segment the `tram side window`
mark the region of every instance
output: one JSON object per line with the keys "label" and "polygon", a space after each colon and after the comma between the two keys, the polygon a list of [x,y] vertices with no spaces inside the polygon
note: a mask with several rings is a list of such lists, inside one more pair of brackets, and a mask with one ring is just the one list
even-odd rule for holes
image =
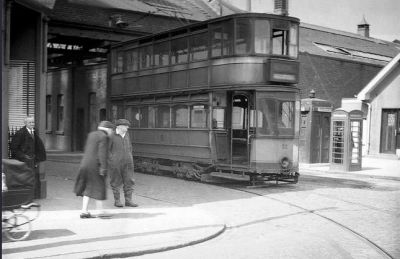
{"label": "tram side window", "polygon": [[159,43],[158,43],[154,45],[154,50],[153,48],[154,54],[154,66],[164,66],[169,64],[169,42],[167,41]]}
{"label": "tram side window", "polygon": [[208,53],[208,46],[207,41],[208,43],[207,33],[200,33],[202,34],[197,34],[190,37],[190,61],[202,60],[207,59]]}
{"label": "tram side window", "polygon": [[132,125],[131,127],[134,128],[139,128],[139,124],[140,116],[139,109],[136,107],[130,107],[128,110],[127,118],[128,118]]}
{"label": "tram side window", "polygon": [[155,124],[156,112],[157,108],[152,106],[149,106],[148,109],[148,128],[155,128]]}
{"label": "tram side window", "polygon": [[228,22],[223,25],[223,32],[222,37],[223,41],[222,50],[222,54],[225,56],[229,55],[233,55],[233,41],[234,33],[233,24],[233,20],[229,22]]}
{"label": "tram side window", "polygon": [[280,103],[279,101],[278,118],[278,125],[279,135],[293,135],[294,133],[294,102],[292,101],[281,101]]}
{"label": "tram side window", "polygon": [[272,36],[272,53],[276,55],[287,55],[287,37],[288,31],[279,29],[273,29]]}
{"label": "tram side window", "polygon": [[126,58],[126,71],[136,71],[138,68],[138,54],[137,49],[133,49],[125,52]]}
{"label": "tram side window", "polygon": [[256,20],[255,21],[255,41],[254,43],[255,53],[260,54],[269,54],[270,52],[270,22],[267,20],[262,20],[258,19]]}
{"label": "tram side window", "polygon": [[257,99],[257,109],[260,113],[257,116],[257,134],[264,135],[278,135],[277,122],[276,114],[277,116],[276,107],[276,100],[272,99],[264,98],[259,98],[261,99]]}
{"label": "tram side window", "polygon": [[297,58],[298,54],[298,25],[296,24],[292,24],[290,28],[289,48],[289,56],[295,58]]}
{"label": "tram side window", "polygon": [[159,106],[157,109],[156,123],[156,127],[159,128],[170,128],[170,107],[168,106]]}
{"label": "tram side window", "polygon": [[221,107],[215,107],[213,110],[213,117],[212,121],[213,125],[212,124],[213,129],[224,129],[225,127],[225,109]]}
{"label": "tram side window", "polygon": [[210,29],[211,33],[211,56],[213,57],[217,57],[222,55],[222,27],[218,26],[220,27],[214,27]]}
{"label": "tram side window", "polygon": [[116,54],[116,56],[114,62],[114,72],[117,73],[123,72],[123,53],[122,51],[118,51]]}
{"label": "tram side window", "polygon": [[188,42],[186,37],[182,38],[179,38],[172,41],[171,42],[171,64],[173,64],[184,63],[188,61]]}
{"label": "tram side window", "polygon": [[149,107],[142,107],[140,108],[139,119],[139,127],[142,128],[148,128],[149,115],[148,108]]}
{"label": "tram side window", "polygon": [[208,106],[203,104],[197,104],[191,106],[191,128],[207,128],[208,114]]}
{"label": "tram side window", "polygon": [[236,31],[235,48],[236,54],[249,54],[251,51],[251,31],[252,33],[251,21],[248,19],[237,19],[236,24]]}
{"label": "tram side window", "polygon": [[140,53],[139,51],[140,57],[140,69],[143,69],[151,67],[152,63],[151,64],[152,58],[152,47],[150,44],[149,46],[145,46],[140,48]]}
{"label": "tram side window", "polygon": [[189,121],[189,117],[188,108],[186,105],[177,105],[172,108],[172,128],[188,128]]}

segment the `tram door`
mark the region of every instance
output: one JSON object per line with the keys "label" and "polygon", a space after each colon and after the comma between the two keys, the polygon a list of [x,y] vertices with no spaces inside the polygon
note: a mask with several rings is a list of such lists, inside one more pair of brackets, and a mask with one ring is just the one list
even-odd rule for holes
{"label": "tram door", "polygon": [[250,94],[239,93],[235,93],[232,95],[231,124],[231,158],[233,164],[245,165],[249,164],[249,124],[249,102]]}

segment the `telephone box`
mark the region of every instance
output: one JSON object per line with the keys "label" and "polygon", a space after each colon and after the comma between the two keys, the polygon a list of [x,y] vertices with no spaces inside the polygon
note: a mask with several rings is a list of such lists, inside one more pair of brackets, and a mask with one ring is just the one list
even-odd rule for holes
{"label": "telephone box", "polygon": [[362,166],[362,131],[363,111],[357,110],[347,111],[341,108],[339,108],[332,113],[330,155],[330,171],[356,171],[361,170]]}
{"label": "telephone box", "polygon": [[315,93],[311,92],[309,98],[301,99],[301,121],[299,143],[299,152],[300,162],[305,163],[329,163],[330,130],[332,108],[332,104],[325,100],[315,98]]}

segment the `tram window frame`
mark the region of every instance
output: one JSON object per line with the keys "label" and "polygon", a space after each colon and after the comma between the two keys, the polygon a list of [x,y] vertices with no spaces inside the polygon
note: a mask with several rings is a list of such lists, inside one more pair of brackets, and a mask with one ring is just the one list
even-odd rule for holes
{"label": "tram window frame", "polygon": [[297,58],[298,57],[299,43],[299,28],[298,24],[292,23],[290,24],[289,35],[288,54],[289,56],[293,58]]}
{"label": "tram window frame", "polygon": [[139,61],[138,56],[139,58],[139,53],[138,48],[133,48],[135,49],[130,49],[125,51],[126,71],[128,72],[133,71],[137,71],[139,66]]}
{"label": "tram window frame", "polygon": [[[257,112],[256,119],[256,132],[257,136],[278,137],[291,137],[295,135],[295,124],[296,118],[295,114],[296,110],[296,100],[283,98],[278,98],[271,96],[258,96],[256,102],[256,108]],[[281,107],[283,103],[291,103],[291,107],[290,124],[291,127],[286,127],[290,125],[280,124],[282,117],[281,111],[282,111]],[[265,103],[261,103],[262,100]]]}
{"label": "tram window frame", "polygon": [[[208,32],[206,31],[198,33],[194,34],[192,34],[189,38],[189,61],[197,61],[204,60],[208,59],[209,49],[209,47]],[[198,47],[197,48],[201,47],[205,47],[203,50],[199,51],[195,51],[196,49],[194,48]],[[198,44],[199,42],[204,43],[202,44]],[[201,42],[202,41],[200,40],[204,40],[204,42]]]}
{"label": "tram window frame", "polygon": [[254,19],[254,45],[254,53],[257,54],[267,55],[271,53],[271,37],[272,33],[271,28],[271,21],[267,19]]}
{"label": "tram window frame", "polygon": [[[170,63],[170,55],[171,55],[170,51],[171,45],[170,47],[170,42],[169,40],[165,40],[165,41],[154,42],[153,47],[153,66],[157,67],[168,66]],[[160,46],[164,45],[164,43],[166,48],[164,49],[158,47]],[[164,52],[160,51],[160,52],[157,50],[164,50]],[[164,62],[159,62],[162,61]],[[158,59],[157,57],[158,55]]]}
{"label": "tram window frame", "polygon": [[[197,129],[207,129],[208,127],[209,110],[209,106],[208,104],[200,103],[195,103],[197,104],[192,104],[190,107],[190,128]],[[200,121],[197,120],[198,116],[194,116],[193,112],[200,110],[200,106],[203,106],[202,110],[201,108],[202,114],[202,116],[206,115],[205,116],[205,118],[203,117],[202,120]]]}
{"label": "tram window frame", "polygon": [[271,47],[272,55],[287,56],[288,56],[288,38],[289,31],[285,29],[281,29],[273,28],[272,31],[272,40]]}
{"label": "tram window frame", "polygon": [[[242,55],[250,55],[254,53],[253,48],[254,34],[253,29],[254,31],[254,26],[253,19],[245,18],[237,18],[235,21],[235,28],[234,47],[235,51],[234,53],[239,56]],[[242,45],[238,45],[238,44],[241,38],[245,44],[245,48],[241,50],[240,47]],[[239,30],[241,29],[240,25],[242,21],[244,25],[245,25],[244,30]],[[245,37],[242,37],[239,39],[241,31],[242,32],[244,32]]]}
{"label": "tram window frame", "polygon": [[132,126],[130,127],[135,128],[139,128],[140,126],[140,112],[139,107],[129,107],[128,110],[127,118],[129,118],[131,122]]}
{"label": "tram window frame", "polygon": [[212,122],[212,128],[215,129],[226,129],[226,111],[225,107],[213,107]]}
{"label": "tram window frame", "polygon": [[121,50],[116,50],[115,52],[114,69],[114,73],[120,73],[124,72],[124,52]]}
{"label": "tram window frame", "polygon": [[[189,122],[190,118],[189,109],[188,105],[184,104],[178,104],[171,107],[171,120],[172,118],[171,128],[188,128],[189,126]],[[178,114],[181,109],[182,111],[182,109],[186,110],[181,113],[183,114]],[[181,117],[181,116],[183,116],[182,120]]]}
{"label": "tram window frame", "polygon": [[[156,128],[171,128],[171,107],[168,105],[158,105],[156,111]],[[169,117],[167,118],[166,118],[162,115],[166,115]],[[169,110],[168,111],[168,112],[165,111]]]}
{"label": "tram window frame", "polygon": [[[188,62],[189,58],[189,49],[188,38],[189,38],[186,34],[185,36],[171,39],[170,48],[170,65],[183,64]],[[186,48],[176,48],[175,50],[175,47],[180,45],[177,43],[184,43],[185,47]],[[184,49],[183,54],[178,52],[181,51]],[[174,53],[177,53],[177,56],[174,55]]]}
{"label": "tram window frame", "polygon": [[[234,54],[234,39],[235,35],[234,26],[234,21],[235,20],[231,19],[226,21],[210,24],[209,29],[209,58],[216,58],[224,56],[230,56]],[[215,31],[219,32],[219,37],[215,37]]]}
{"label": "tram window frame", "polygon": [[149,45],[146,45],[139,47],[139,69],[147,69],[152,67],[153,53],[153,48],[152,44],[147,44]]}

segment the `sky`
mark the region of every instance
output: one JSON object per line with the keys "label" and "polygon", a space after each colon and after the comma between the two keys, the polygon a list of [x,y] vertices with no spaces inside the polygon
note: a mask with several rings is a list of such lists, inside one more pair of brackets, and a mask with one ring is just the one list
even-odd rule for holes
{"label": "sky", "polygon": [[[303,22],[330,28],[355,33],[357,32],[357,25],[362,21],[363,15],[370,26],[370,36],[376,38],[391,41],[396,39],[400,40],[400,0],[289,0],[289,15],[299,18]],[[252,0],[251,7],[251,12],[273,12],[273,0]],[[247,4],[248,0],[227,0],[241,9],[247,9]]]}

